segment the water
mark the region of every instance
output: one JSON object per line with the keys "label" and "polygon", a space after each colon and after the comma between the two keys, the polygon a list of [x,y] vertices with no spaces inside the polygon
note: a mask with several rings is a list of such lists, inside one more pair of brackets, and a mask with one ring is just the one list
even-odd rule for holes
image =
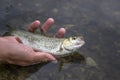
{"label": "water", "polygon": [[66,58],[59,60],[57,64],[51,63],[44,63],[27,67],[22,67],[11,65],[0,65],[0,80],[12,80],[119,80],[120,78],[119,76],[120,72],[120,19],[120,8],[119,10],[120,4],[119,6],[120,1],[118,0],[65,0],[54,0],[56,1],[50,0],[36,0],[32,1],[26,0],[27,1],[15,0],[1,0],[0,7],[0,34],[2,34],[6,31],[7,31],[6,25],[11,25],[12,27],[21,29],[21,28],[25,29],[26,28],[28,24],[37,19],[41,20],[42,24],[47,18],[52,17],[55,19],[55,23],[49,32],[51,35],[55,33],[60,27],[64,27],[68,30],[65,36],[78,35],[82,35],[85,37],[86,43],[79,51],[79,54],[73,55],[73,56],[66,59]]}

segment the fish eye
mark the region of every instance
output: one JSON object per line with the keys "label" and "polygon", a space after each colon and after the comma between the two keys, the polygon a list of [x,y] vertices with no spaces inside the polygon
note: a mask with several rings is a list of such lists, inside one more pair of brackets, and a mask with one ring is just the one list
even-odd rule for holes
{"label": "fish eye", "polygon": [[76,40],[76,37],[72,37],[73,40]]}

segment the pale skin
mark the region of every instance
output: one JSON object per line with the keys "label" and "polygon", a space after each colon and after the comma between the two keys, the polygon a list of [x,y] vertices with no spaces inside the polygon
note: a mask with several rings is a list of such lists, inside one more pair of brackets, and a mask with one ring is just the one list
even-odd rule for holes
{"label": "pale skin", "polygon": [[[35,64],[46,61],[55,61],[56,59],[55,57],[48,53],[44,52],[39,52],[28,46],[23,44],[21,40],[20,41],[19,37],[15,36],[9,36],[5,37],[0,37],[0,62],[18,65],[21,66],[27,66]],[[54,23],[54,19],[52,18],[48,18],[48,20],[42,25],[41,29],[42,29],[45,34]],[[40,26],[40,22],[41,21],[37,20],[35,21],[28,27],[28,31],[33,32]],[[65,29],[64,28],[60,28],[56,34],[55,33],[55,37],[56,37],[60,38],[64,36],[65,32]]]}

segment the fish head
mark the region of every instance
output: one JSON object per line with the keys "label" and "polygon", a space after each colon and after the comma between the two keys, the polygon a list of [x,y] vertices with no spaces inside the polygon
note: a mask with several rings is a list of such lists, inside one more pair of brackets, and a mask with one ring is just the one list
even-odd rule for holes
{"label": "fish head", "polygon": [[74,50],[78,49],[85,44],[84,38],[82,36],[78,36],[76,37],[75,35],[74,37],[70,37],[64,40],[63,45],[62,45],[64,49],[71,51],[76,51]]}

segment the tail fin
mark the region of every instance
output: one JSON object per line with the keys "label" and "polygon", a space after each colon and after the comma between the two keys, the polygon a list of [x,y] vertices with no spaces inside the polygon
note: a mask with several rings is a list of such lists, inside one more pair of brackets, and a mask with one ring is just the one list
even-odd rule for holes
{"label": "tail fin", "polygon": [[2,35],[5,36],[10,36],[12,31],[14,30],[11,26],[7,24],[6,27],[9,29]]}

